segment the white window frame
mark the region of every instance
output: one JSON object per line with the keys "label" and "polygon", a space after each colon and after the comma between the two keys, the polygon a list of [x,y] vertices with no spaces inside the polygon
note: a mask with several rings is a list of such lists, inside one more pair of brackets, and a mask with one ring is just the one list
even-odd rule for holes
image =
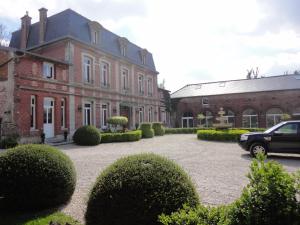
{"label": "white window frame", "polygon": [[[91,125],[93,124],[92,120],[93,122],[92,114],[93,116],[93,106],[92,102],[84,102],[83,109],[83,125]],[[89,109],[90,117],[89,115],[90,120],[88,124],[88,111]],[[85,106],[89,104],[91,106],[87,107],[89,106]]]}
{"label": "white window frame", "polygon": [[209,104],[209,99],[207,97],[203,97],[202,100],[202,105],[204,106],[208,106]]}
{"label": "white window frame", "polygon": [[35,130],[36,128],[36,97],[35,95],[31,95],[30,102],[31,108],[29,109],[31,109],[30,113],[32,122],[32,124],[30,124],[30,128],[31,130]]}
{"label": "white window frame", "polygon": [[123,67],[121,71],[121,82],[122,90],[129,90],[129,69],[128,69],[124,67]]}
{"label": "white window frame", "polygon": [[144,75],[143,74],[139,74],[138,77],[138,92],[140,95],[144,95]]}
{"label": "white window frame", "polygon": [[61,100],[61,129],[67,128],[66,127],[66,101],[63,97]]}
{"label": "white window frame", "polygon": [[153,79],[152,78],[148,78],[147,82],[148,96],[153,96]]}
{"label": "white window frame", "polygon": [[146,56],[144,54],[142,57],[142,64],[145,65],[146,63]]}
{"label": "white window frame", "polygon": [[148,110],[148,122],[153,122],[153,109],[151,106]]}
{"label": "white window frame", "polygon": [[[93,72],[92,67],[93,69],[93,62],[92,64],[93,60],[92,57],[85,55],[83,57],[83,78],[85,83],[92,83],[92,76]],[[90,62],[91,63],[87,63],[86,60],[89,60]]]}
{"label": "white window frame", "polygon": [[43,77],[49,79],[54,79],[54,64],[52,63],[47,62],[43,62]]}
{"label": "white window frame", "polygon": [[[101,128],[105,128],[104,129],[108,127],[108,125],[107,121],[110,116],[110,110],[109,108],[110,104],[108,103],[102,103],[101,106]],[[106,121],[104,117],[104,116],[106,113]],[[106,107],[103,107],[104,106]]]}
{"label": "white window frame", "polygon": [[91,33],[93,33],[93,44],[97,44],[98,42],[98,35],[99,37],[98,31],[95,30]]}
{"label": "white window frame", "polygon": [[[110,86],[109,85],[110,73],[110,65],[109,63],[105,61],[101,61],[100,65],[101,69],[100,74],[100,82],[101,86],[106,87]],[[108,67],[105,70],[104,66]],[[105,75],[106,77],[106,82],[105,79]]]}
{"label": "white window frame", "polygon": [[122,56],[126,56],[126,47],[127,46],[123,45],[121,47],[121,52]]}
{"label": "white window frame", "polygon": [[139,107],[139,124],[140,124],[144,122],[144,107]]}

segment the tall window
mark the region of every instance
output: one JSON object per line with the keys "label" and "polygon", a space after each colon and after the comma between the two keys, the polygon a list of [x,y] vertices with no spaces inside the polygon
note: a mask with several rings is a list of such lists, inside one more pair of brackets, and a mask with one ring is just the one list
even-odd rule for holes
{"label": "tall window", "polygon": [[54,79],[54,65],[52,63],[44,62],[43,65],[43,76],[46,78],[50,79]]}
{"label": "tall window", "polygon": [[141,107],[139,109],[139,123],[142,123],[144,120],[144,109],[145,108]]}
{"label": "tall window", "polygon": [[283,111],[281,109],[277,108],[273,108],[269,109],[266,113],[266,121],[267,127],[271,127],[277,124],[281,121],[281,118],[283,114]]}
{"label": "tall window", "polygon": [[126,56],[126,47],[127,46],[123,45],[121,47],[121,52],[122,56]]}
{"label": "tall window", "polygon": [[146,63],[146,56],[144,54],[142,57],[142,64],[145,65]]}
{"label": "tall window", "polygon": [[151,106],[148,110],[148,122],[152,122],[153,120],[153,110]]}
{"label": "tall window", "polygon": [[107,87],[109,82],[109,64],[105,62],[102,61],[101,64],[101,80],[100,78],[101,82],[101,86]]}
{"label": "tall window", "polygon": [[92,103],[90,102],[88,102],[84,104],[84,125],[91,125],[92,123]]}
{"label": "tall window", "polygon": [[61,128],[65,128],[66,126],[66,118],[65,114],[66,116],[65,110],[66,112],[65,105],[65,99],[61,99]]}
{"label": "tall window", "polygon": [[143,75],[139,75],[138,80],[138,90],[140,95],[143,95],[144,93],[144,79]]}
{"label": "tall window", "polygon": [[246,128],[254,128],[258,127],[258,117],[256,112],[252,109],[245,109],[247,110],[243,111],[242,116],[242,126]]}
{"label": "tall window", "polygon": [[92,67],[92,59],[90,57],[84,56],[83,65],[83,70],[84,82],[89,83],[93,82],[92,81],[92,69],[91,71]]}
{"label": "tall window", "polygon": [[93,37],[92,41],[93,39],[93,44],[97,44],[98,42],[98,32],[97,31],[93,31]]}
{"label": "tall window", "polygon": [[107,120],[109,115],[108,114],[108,104],[102,104],[101,109],[101,126],[102,128],[106,128],[107,126]]}
{"label": "tall window", "polygon": [[213,123],[213,116],[212,112],[208,111],[206,111],[204,117],[205,115],[205,127],[212,127]]}
{"label": "tall window", "polygon": [[153,85],[152,78],[148,78],[147,86],[148,92],[148,96],[152,96],[153,94]]}
{"label": "tall window", "polygon": [[182,127],[185,128],[193,127],[194,126],[193,123],[193,114],[192,112],[188,112],[188,111],[184,113],[182,117]]}
{"label": "tall window", "polygon": [[35,129],[36,127],[36,96],[32,95],[31,98],[31,112],[30,114],[31,118],[30,122],[31,120],[31,125],[30,127],[31,129]]}
{"label": "tall window", "polygon": [[229,110],[225,113],[227,114],[224,116],[227,120],[227,124],[228,123],[232,124],[233,127],[235,123],[235,115],[233,111]]}
{"label": "tall window", "polygon": [[127,69],[123,68],[122,71],[122,89],[125,90],[129,90],[129,71]]}

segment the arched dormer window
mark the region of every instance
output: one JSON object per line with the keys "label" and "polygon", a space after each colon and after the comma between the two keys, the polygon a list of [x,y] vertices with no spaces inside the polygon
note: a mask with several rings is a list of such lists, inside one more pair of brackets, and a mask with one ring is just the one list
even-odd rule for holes
{"label": "arched dormer window", "polygon": [[100,42],[100,35],[102,27],[102,25],[95,21],[90,21],[88,24],[90,29],[91,43],[95,45],[99,44]]}
{"label": "arched dormer window", "polygon": [[127,52],[127,47],[129,42],[125,37],[121,37],[118,39],[119,43],[120,51],[122,56],[126,56]]}
{"label": "arched dormer window", "polygon": [[146,61],[148,52],[147,49],[142,49],[140,50],[140,54],[141,60],[143,65],[146,65]]}

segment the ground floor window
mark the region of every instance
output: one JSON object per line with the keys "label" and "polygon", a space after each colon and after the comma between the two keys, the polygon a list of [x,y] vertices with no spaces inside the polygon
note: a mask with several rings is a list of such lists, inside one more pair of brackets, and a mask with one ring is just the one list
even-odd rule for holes
{"label": "ground floor window", "polygon": [[84,125],[91,125],[92,123],[92,104],[91,102],[87,102],[85,103],[84,104]]}
{"label": "ground floor window", "polygon": [[247,109],[243,112],[242,117],[242,127],[247,128],[257,128],[258,126],[258,117],[256,112],[252,109]]}
{"label": "ground floor window", "polygon": [[151,106],[148,111],[148,122],[152,122],[153,120],[153,110]]}
{"label": "ground floor window", "polygon": [[181,121],[183,129],[184,128],[194,127],[193,120],[193,113],[191,112],[185,112],[183,115]]}
{"label": "ground floor window", "polygon": [[107,128],[107,120],[109,116],[108,113],[109,115],[109,105],[108,103],[106,104],[102,104],[101,107],[101,127],[103,128]]}
{"label": "ground floor window", "polygon": [[227,121],[227,123],[232,124],[233,128],[235,125],[235,115],[233,111],[229,110],[225,113],[227,114],[223,117],[225,117]]}
{"label": "ground floor window", "polygon": [[144,119],[144,107],[139,107],[139,124],[143,123]]}
{"label": "ground floor window", "polygon": [[213,116],[212,112],[208,111],[206,111],[204,115],[205,116],[204,119],[204,123],[205,121],[204,126],[207,127],[212,127],[213,125]]}
{"label": "ground floor window", "polygon": [[35,129],[36,127],[36,96],[32,95],[31,98],[31,107],[30,116],[31,120],[30,118],[31,123],[30,127],[31,129]]}
{"label": "ground floor window", "polygon": [[66,127],[66,121],[65,123],[66,119],[66,110],[65,105],[66,107],[66,102],[64,98],[62,99],[61,100],[61,127],[62,129]]}
{"label": "ground floor window", "polygon": [[273,108],[269,109],[266,113],[266,123],[267,127],[271,127],[281,122],[282,114],[283,116],[283,111],[281,109],[277,108]]}

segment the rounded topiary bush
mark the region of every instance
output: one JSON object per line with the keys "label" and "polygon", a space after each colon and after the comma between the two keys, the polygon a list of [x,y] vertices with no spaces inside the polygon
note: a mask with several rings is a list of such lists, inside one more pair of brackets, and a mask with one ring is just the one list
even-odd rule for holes
{"label": "rounded topiary bush", "polygon": [[159,224],[158,220],[158,216],[163,213],[168,214],[177,210],[185,204],[192,206],[196,206],[199,202],[199,198],[191,181],[187,174],[175,163],[163,157],[152,154],[139,154],[122,158],[118,160],[103,171],[97,180],[90,193],[86,215],[85,216],[87,225],[97,224],[102,225],[154,225]]}
{"label": "rounded topiary bush", "polygon": [[76,130],[73,136],[73,140],[77,145],[90,146],[96,145],[100,144],[101,140],[101,136],[100,133],[96,127],[88,125],[80,127]]}
{"label": "rounded topiary bush", "polygon": [[0,155],[0,209],[17,210],[26,210],[43,209],[58,206],[67,202],[71,197],[74,191],[76,182],[76,173],[72,161],[65,154],[53,147],[45,145],[30,145],[21,145],[8,150]]}
{"label": "rounded topiary bush", "polygon": [[150,138],[154,137],[154,130],[152,128],[152,124],[150,123],[143,123],[140,125],[140,129],[142,132],[142,138]]}
{"label": "rounded topiary bush", "polygon": [[155,122],[157,123],[152,123],[152,127],[154,131],[155,136],[163,136],[165,133],[165,129],[162,124],[163,123]]}

